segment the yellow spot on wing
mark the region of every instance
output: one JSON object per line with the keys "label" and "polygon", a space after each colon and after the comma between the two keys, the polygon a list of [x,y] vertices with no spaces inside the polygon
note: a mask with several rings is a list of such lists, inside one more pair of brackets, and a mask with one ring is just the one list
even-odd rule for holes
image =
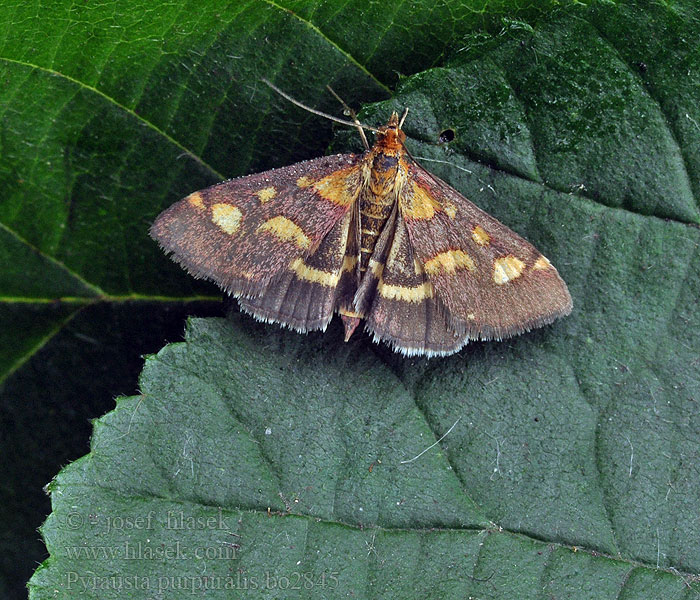
{"label": "yellow spot on wing", "polygon": [[348,206],[354,202],[359,192],[359,187],[354,186],[350,183],[353,178],[349,176],[358,168],[354,166],[349,168],[339,170],[325,177],[313,184],[313,188],[320,196],[336,205],[344,207]]}
{"label": "yellow spot on wing", "polygon": [[425,272],[431,275],[437,275],[441,273],[450,274],[458,270],[465,269],[473,271],[477,268],[473,260],[468,254],[461,250],[449,250],[438,254],[424,264]]}
{"label": "yellow spot on wing", "polygon": [[423,267],[419,261],[414,256],[413,263],[414,269],[414,273],[418,275],[419,275],[425,272],[424,271]]}
{"label": "yellow spot on wing", "polygon": [[351,256],[345,255],[343,261],[343,265],[342,263],[341,271],[346,271],[350,272],[354,269],[356,265],[358,260],[357,256]]}
{"label": "yellow spot on wing", "polygon": [[276,189],[273,187],[268,187],[260,190],[255,193],[259,198],[260,202],[264,204],[276,196]]}
{"label": "yellow spot on wing", "polygon": [[242,218],[242,213],[237,207],[229,204],[221,203],[212,205],[212,220],[221,230],[230,235],[234,234],[239,229]]}
{"label": "yellow spot on wing", "polygon": [[449,203],[445,203],[444,205],[443,203],[443,208],[446,214],[452,219],[454,219],[456,215],[457,211],[456,207],[453,204]]}
{"label": "yellow spot on wing", "polygon": [[370,258],[368,265],[370,270],[377,278],[381,277],[384,269],[384,263],[380,262]]}
{"label": "yellow spot on wing", "polygon": [[203,198],[200,192],[195,192],[186,197],[189,204],[199,209],[204,209]]}
{"label": "yellow spot on wing", "polygon": [[425,299],[433,297],[434,293],[431,283],[427,281],[418,286],[412,287],[408,287],[397,285],[391,285],[387,284],[380,278],[377,287],[378,293],[384,298],[392,300],[397,300],[407,302],[420,302]]}
{"label": "yellow spot on wing", "polygon": [[534,270],[545,270],[551,268],[551,264],[549,260],[544,256],[540,256],[533,265],[532,268]]}
{"label": "yellow spot on wing", "polygon": [[301,176],[303,177],[298,178],[296,182],[296,185],[300,188],[306,188],[312,185],[314,181],[310,178],[306,176]]}
{"label": "yellow spot on wing", "polygon": [[432,196],[425,190],[414,182],[412,186],[412,194],[406,194],[401,196],[401,206],[404,216],[413,219],[431,219],[434,215],[436,210],[440,210],[439,206]]}
{"label": "yellow spot on wing", "polygon": [[298,248],[307,249],[311,246],[311,240],[298,225],[286,217],[280,215],[272,218],[266,221],[257,228],[256,232],[268,232],[282,241],[286,241],[294,243]]}
{"label": "yellow spot on wing", "polygon": [[478,225],[473,228],[472,233],[472,240],[479,245],[484,246],[488,246],[490,242],[491,237],[483,228]]}
{"label": "yellow spot on wing", "polygon": [[494,281],[497,285],[503,285],[519,277],[525,267],[525,263],[512,255],[511,255],[494,260],[494,273],[493,277]]}
{"label": "yellow spot on wing", "polygon": [[301,258],[297,258],[291,263],[290,268],[296,274],[299,279],[319,284],[328,287],[336,287],[341,277],[341,270],[335,273],[317,269],[306,264]]}

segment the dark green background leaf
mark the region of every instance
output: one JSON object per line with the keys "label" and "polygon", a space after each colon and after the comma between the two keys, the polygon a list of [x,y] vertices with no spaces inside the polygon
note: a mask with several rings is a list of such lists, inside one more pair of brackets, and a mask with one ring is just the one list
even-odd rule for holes
{"label": "dark green background leaf", "polygon": [[[698,363],[697,244],[699,156],[698,15],[693,3],[600,5],[561,12],[534,28],[512,20],[502,36],[467,35],[508,5],[479,10],[462,2],[334,7],[301,2],[278,6],[263,2],[155,5],[128,2],[115,5],[5,5],[0,14],[6,34],[0,54],[1,158],[0,259],[2,402],[11,436],[4,440],[12,473],[5,482],[3,564],[6,596],[21,583],[20,556],[27,574],[42,552],[34,530],[44,510],[39,489],[63,463],[84,453],[88,417],[103,414],[116,394],[133,392],[140,354],[157,350],[165,339],[177,339],[185,312],[213,313],[216,291],[192,280],[162,256],[145,232],[159,210],[192,190],[224,178],[320,155],[330,137],[331,125],[290,106],[259,83],[265,76],[312,105],[337,114],[335,103],[322,89],[329,82],[352,104],[386,98],[398,75],[441,66],[402,82],[395,101],[367,112],[363,118],[381,123],[391,106],[411,106],[411,149],[430,168],[544,250],[569,282],[576,306],[575,315],[553,327],[504,344],[475,345],[448,361],[406,361],[358,340],[361,350],[380,357],[406,384],[427,434],[436,437],[467,412],[447,441],[450,467],[490,520],[533,541],[581,545],[586,552],[574,564],[556,554],[545,563],[553,596],[564,597],[568,568],[614,583],[610,564],[590,557],[600,551],[644,564],[627,579],[625,593],[679,579],[653,567],[698,573],[696,498]],[[499,562],[499,584],[475,590],[484,597],[508,594],[525,569]],[[440,133],[451,127],[457,135],[451,144],[437,145]],[[544,5],[519,13],[536,18]],[[396,553],[411,554],[399,538]],[[372,370],[386,376],[374,357]],[[425,589],[441,589],[428,577]]]}

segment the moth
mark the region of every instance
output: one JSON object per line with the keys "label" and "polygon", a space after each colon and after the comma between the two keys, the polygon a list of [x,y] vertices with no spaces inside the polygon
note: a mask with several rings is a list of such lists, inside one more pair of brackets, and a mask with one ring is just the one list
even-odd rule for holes
{"label": "moth", "polygon": [[279,324],[301,332],[326,329],[335,312],[340,314],[348,341],[362,320],[375,341],[384,341],[403,355],[448,355],[461,349],[469,340],[503,339],[546,324],[572,312],[572,300],[566,285],[548,259],[533,246],[413,160],[404,146],[406,137],[397,113],[393,113],[385,126],[376,129],[376,142],[362,154],[337,154],[227,181],[189,195],[160,214],[150,229],[151,236],[195,277],[211,280],[237,299],[242,310],[265,322]]}

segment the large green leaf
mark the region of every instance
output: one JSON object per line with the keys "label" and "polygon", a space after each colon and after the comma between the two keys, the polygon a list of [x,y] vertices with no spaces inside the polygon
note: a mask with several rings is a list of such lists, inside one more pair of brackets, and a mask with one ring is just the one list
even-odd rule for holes
{"label": "large green leaf", "polygon": [[[463,3],[404,7],[398,2],[358,16],[363,5],[261,4],[129,4],[84,6],[6,6],[0,10],[6,33],[0,57],[3,72],[0,228],[2,272],[3,399],[12,423],[31,433],[10,446],[13,481],[40,487],[58,463],[81,452],[71,447],[73,424],[93,409],[93,390],[106,400],[133,389],[122,363],[137,364],[139,352],[154,351],[171,306],[176,331],[188,300],[213,296],[212,288],[196,284],[161,256],[144,232],[157,211],[188,192],[221,178],[320,155],[331,127],[274,97],[258,80],[266,76],[308,103],[336,112],[322,86],[329,82],[351,102],[385,98],[396,71],[413,72],[435,64],[442,66],[402,82],[394,102],[367,111],[363,118],[381,123],[390,107],[410,105],[410,148],[430,168],[540,247],[558,266],[574,294],[575,314],[553,327],[504,344],[477,345],[446,361],[405,361],[361,340],[341,352],[337,330],[326,338],[248,331],[254,343],[239,337],[246,319],[230,334],[257,364],[297,364],[298,344],[340,353],[355,376],[356,353],[369,353],[366,372],[393,381],[382,361],[403,381],[425,439],[435,440],[460,419],[445,441],[444,459],[457,476],[459,490],[433,480],[421,483],[420,494],[449,494],[442,520],[425,525],[426,511],[416,510],[410,523],[354,518],[361,496],[341,492],[336,536],[320,531],[315,551],[342,552],[357,524],[377,526],[349,558],[399,556],[386,583],[447,598],[467,582],[476,597],[524,596],[525,575],[554,597],[577,597],[561,587],[616,586],[617,561],[594,556],[601,552],[622,560],[628,597],[674,597],[665,585],[691,595],[674,570],[690,581],[698,571],[694,468],[699,450],[694,400],[698,395],[697,251],[698,193],[698,18],[693,4],[600,5],[561,14],[533,28],[514,22],[507,37],[464,37],[485,14],[467,20]],[[437,581],[433,562],[467,554],[463,527],[472,527],[476,548],[498,525],[500,546],[483,545],[476,571],[455,570]],[[66,510],[62,497],[100,504],[101,485],[73,477],[74,465],[54,484],[55,522]],[[86,544],[94,531],[82,528],[70,539],[57,537],[36,595],[54,588],[70,540]],[[308,454],[321,439],[310,425],[279,443],[273,461],[300,444]],[[15,524],[30,504],[18,483],[11,484],[3,522]],[[266,402],[315,405],[299,391],[279,393],[289,373],[283,370]],[[293,520],[301,526],[319,515],[304,504],[271,528],[273,540]],[[244,502],[230,493],[222,507],[266,512],[261,491]],[[117,497],[107,485],[104,515],[116,515],[137,497]],[[460,493],[472,498],[487,521],[464,520],[467,508],[452,506]],[[255,467],[239,435],[234,446],[241,475]],[[372,410],[371,386],[353,405],[351,419]],[[254,349],[279,335],[283,349],[255,358]],[[311,395],[326,363],[317,359],[305,385]],[[322,445],[314,455],[335,465],[340,449]],[[19,545],[8,537],[5,546],[32,551],[33,538]],[[2,553],[6,571],[15,570],[16,554]],[[437,144],[446,128],[457,133],[451,144]],[[174,503],[188,497],[170,483]],[[570,558],[561,544],[583,547]],[[348,436],[349,458],[361,448]],[[324,482],[311,461],[308,477]],[[425,537],[424,527],[438,527],[436,538]],[[213,351],[207,362],[226,358]]]}
{"label": "large green leaf", "polygon": [[[127,589],[131,597],[185,598],[206,588],[208,597],[230,598],[232,589],[254,598],[320,597],[389,598],[542,598],[691,598],[699,592],[693,582],[700,557],[694,552],[700,532],[690,524],[695,508],[678,501],[698,497],[693,464],[679,469],[660,434],[683,446],[689,430],[664,407],[608,425],[609,412],[598,412],[581,392],[570,394],[577,385],[565,348],[531,336],[506,347],[490,344],[468,354],[439,362],[412,391],[361,342],[343,345],[341,328],[304,338],[237,318],[232,322],[210,319],[191,321],[186,343],[169,346],[147,361],[140,383],[142,395],[120,400],[117,409],[95,423],[91,453],[63,470],[50,486],[55,509],[41,530],[52,556],[31,580],[32,598],[121,598]],[[653,545],[645,537],[647,523],[631,506],[653,521]],[[451,429],[440,446],[431,448],[436,436]],[[668,509],[659,512],[656,505],[665,494]],[[686,524],[686,532],[673,531],[678,520]],[[554,331],[540,337],[564,337]]]}

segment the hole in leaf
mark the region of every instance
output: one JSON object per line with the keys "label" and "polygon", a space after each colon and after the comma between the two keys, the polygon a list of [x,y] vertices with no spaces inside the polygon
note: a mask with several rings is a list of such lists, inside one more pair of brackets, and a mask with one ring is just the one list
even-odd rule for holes
{"label": "hole in leaf", "polygon": [[449,128],[442,131],[439,135],[439,143],[448,143],[454,140],[455,136],[454,129]]}

